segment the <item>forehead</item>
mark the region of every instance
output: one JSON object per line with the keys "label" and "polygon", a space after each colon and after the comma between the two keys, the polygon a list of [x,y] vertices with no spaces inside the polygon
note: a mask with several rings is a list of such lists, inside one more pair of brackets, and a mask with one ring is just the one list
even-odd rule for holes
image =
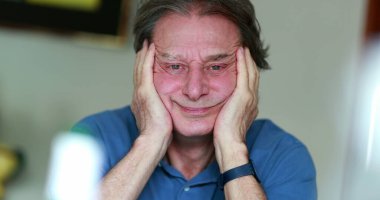
{"label": "forehead", "polygon": [[215,15],[199,16],[194,14],[188,15],[184,15],[173,13],[171,13],[158,20],[153,32],[153,41],[159,54],[161,54],[171,58],[183,57],[187,58],[192,57],[200,57],[200,58],[216,56],[224,54],[228,54],[229,55],[234,53],[240,44],[240,34],[236,25],[226,18],[220,15]]}

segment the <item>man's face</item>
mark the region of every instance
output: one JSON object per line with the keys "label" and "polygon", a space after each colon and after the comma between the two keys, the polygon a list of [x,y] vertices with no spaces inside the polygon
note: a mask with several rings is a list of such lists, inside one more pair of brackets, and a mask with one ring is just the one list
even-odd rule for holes
{"label": "man's face", "polygon": [[223,106],[232,94],[236,85],[236,52],[240,44],[239,31],[235,24],[223,17],[218,15],[206,16],[184,16],[177,14],[171,14],[162,18],[158,21],[154,30],[153,41],[156,47],[154,70],[154,85],[162,101],[172,117],[175,131],[185,136],[201,136],[212,132],[216,118]]}

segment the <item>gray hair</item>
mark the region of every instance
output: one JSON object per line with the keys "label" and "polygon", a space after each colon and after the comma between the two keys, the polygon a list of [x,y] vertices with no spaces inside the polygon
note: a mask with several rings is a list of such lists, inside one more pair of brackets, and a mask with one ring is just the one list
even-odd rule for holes
{"label": "gray hair", "polygon": [[263,42],[260,37],[260,33],[261,31],[260,26],[256,18],[254,8],[252,4],[249,0],[142,0],[136,16],[134,27],[134,36],[135,34],[134,48],[137,53],[140,50],[145,39],[150,43],[152,39],[155,25],[160,18],[170,13],[176,13],[184,15],[190,15],[190,12],[196,8],[198,12],[197,14],[201,16],[212,15],[221,15],[232,21],[239,28],[242,45],[249,48],[253,58],[259,68],[264,69],[270,69],[267,60],[266,62],[268,48],[264,46]]}

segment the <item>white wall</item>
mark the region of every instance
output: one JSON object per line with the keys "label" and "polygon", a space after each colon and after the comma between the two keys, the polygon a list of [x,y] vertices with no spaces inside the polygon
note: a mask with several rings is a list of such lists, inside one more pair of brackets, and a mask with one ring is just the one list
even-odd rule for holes
{"label": "white wall", "polygon": [[67,39],[50,37],[45,35],[28,34],[1,30],[0,35],[0,99],[1,127],[0,132],[1,140],[20,147],[26,151],[27,155],[28,167],[26,172],[17,183],[9,190],[10,199],[23,199],[24,192],[36,197],[31,199],[41,199],[40,195],[45,173],[49,151],[50,140],[59,131],[69,129],[71,125],[84,116],[104,109],[117,107],[129,103],[132,85],[131,76],[131,71],[134,61],[134,56],[131,48],[116,50],[101,49],[80,46]]}
{"label": "white wall", "polygon": [[347,0],[322,0],[318,1],[306,0],[268,1],[262,0],[254,0],[262,26],[264,38],[271,47],[270,63],[272,64],[273,70],[263,73],[261,85],[261,117],[269,117],[302,140],[309,147],[317,168],[318,178],[319,200],[333,200],[340,199],[343,172],[348,138],[350,133],[352,108],[355,90],[355,73],[359,70],[358,61],[365,8],[365,1]]}
{"label": "white wall", "polygon": [[[365,6],[363,1],[349,0],[321,0],[317,1],[297,0],[277,1],[253,0],[262,26],[265,42],[270,45],[270,62],[273,69],[262,74],[260,110],[260,117],[270,118],[305,142],[313,156],[318,172],[319,199],[327,200],[340,198],[346,146],[350,125],[350,117],[353,100],[356,65],[361,37],[362,21]],[[132,91],[132,68],[134,61],[134,55],[130,42],[123,48],[115,50],[80,45],[70,39],[33,32],[17,31],[0,28],[0,141],[22,148],[27,154],[27,168],[21,176],[8,186],[7,200],[32,199],[43,199],[43,191],[51,138],[62,130],[66,130],[83,116],[106,109],[118,107],[130,102]]]}

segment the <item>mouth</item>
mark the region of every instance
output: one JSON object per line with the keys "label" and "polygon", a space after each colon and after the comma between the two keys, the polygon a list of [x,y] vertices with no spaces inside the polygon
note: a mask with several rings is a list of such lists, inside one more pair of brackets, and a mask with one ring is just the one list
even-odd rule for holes
{"label": "mouth", "polygon": [[219,104],[211,106],[184,106],[178,103],[176,103],[176,104],[179,108],[182,113],[191,117],[203,117],[211,113],[214,109],[214,108],[218,106]]}
{"label": "mouth", "polygon": [[193,115],[204,115],[208,113],[208,111],[212,108],[210,107],[188,107],[180,106],[181,110],[186,113]]}

